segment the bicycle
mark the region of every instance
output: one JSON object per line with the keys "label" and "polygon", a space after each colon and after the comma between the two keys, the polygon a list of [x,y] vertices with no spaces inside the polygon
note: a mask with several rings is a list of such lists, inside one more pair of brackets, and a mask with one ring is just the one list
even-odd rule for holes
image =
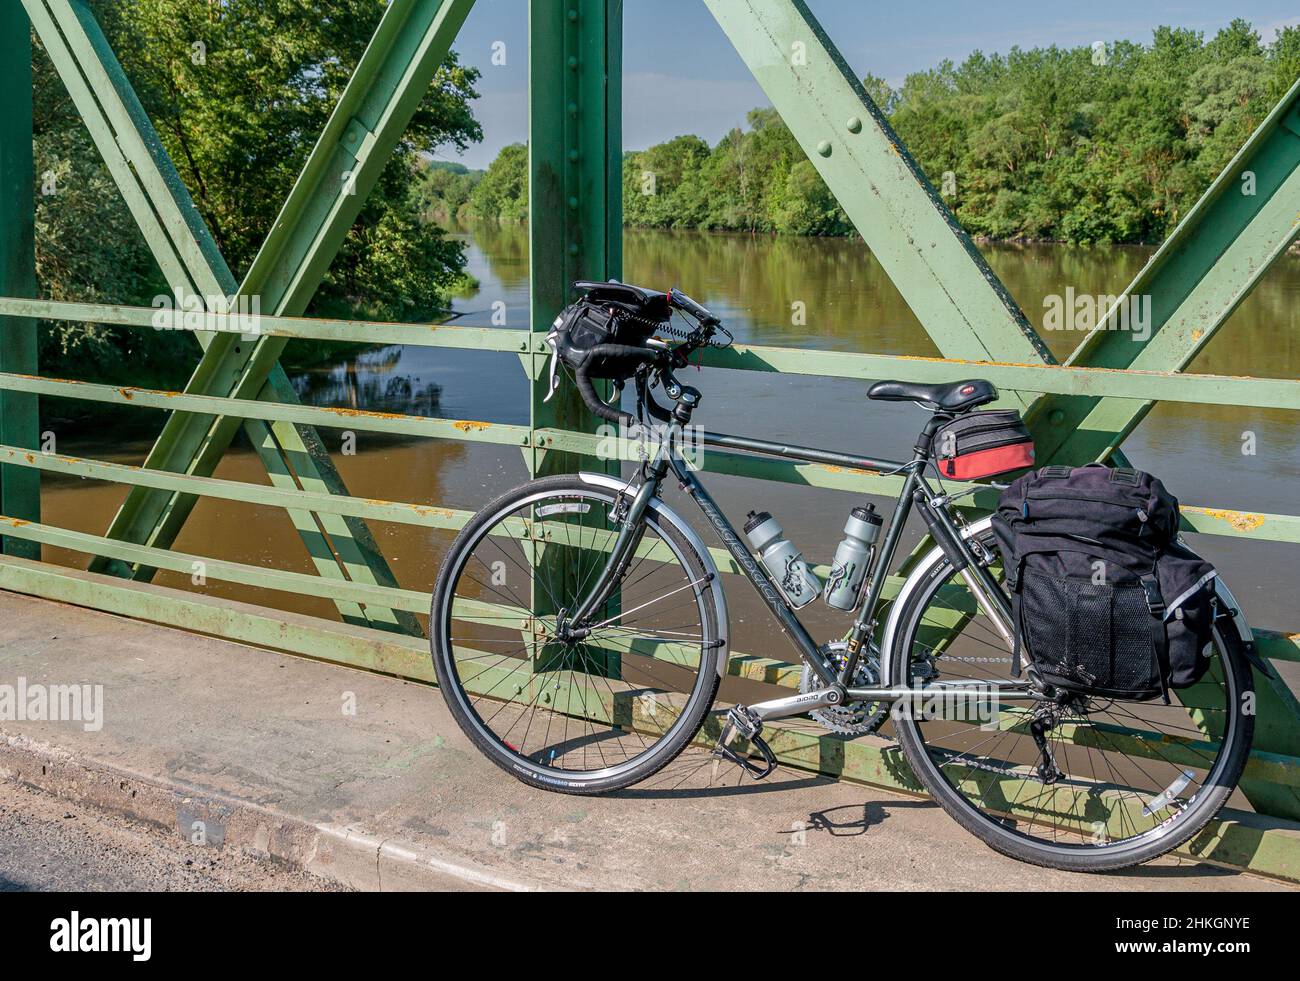
{"label": "bicycle", "polygon": [[[1253,738],[1252,664],[1260,668],[1245,617],[1220,578],[1212,665],[1202,681],[1168,705],[1080,698],[1045,689],[1030,672],[1012,672],[1013,619],[989,519],[968,521],[951,495],[927,478],[935,432],[943,424],[999,397],[993,384],[977,379],[933,385],[883,381],[871,386],[869,400],[916,402],[931,411],[907,461],[885,460],[692,429],[705,447],[901,476],[902,486],[882,541],[873,548],[845,636],[820,645],[804,627],[778,581],[755,557],[683,457],[682,446],[702,394],[675,376],[695,351],[716,342],[720,319],[678,290],[654,295],[688,320],[677,344],[653,338],[644,346],[597,346],[592,355],[623,358],[636,382],[637,416],[657,423],[655,452],[629,478],[593,473],[546,477],[523,484],[486,505],[461,529],[439,573],[431,611],[431,645],[438,684],[460,727],[494,763],[529,785],[570,794],[598,794],[625,788],[656,774],[694,741],[714,742],[714,755],[761,779],[777,765],[762,732],[772,720],[807,714],[840,739],[881,733],[890,727],[916,782],[966,829],[998,851],[1026,862],[1079,872],[1110,870],[1146,862],[1186,842],[1206,826],[1237,787]],[[719,567],[698,533],[662,500],[661,487],[670,474],[693,500],[741,575],[753,586],[805,666],[798,692],[748,705],[733,703],[711,714],[728,665],[730,628]],[[904,527],[915,510],[935,543],[899,581],[889,576]],[[617,426],[632,427],[638,419],[599,398],[585,366],[575,372],[578,389],[591,412]],[[881,758],[908,778],[891,746]]]}

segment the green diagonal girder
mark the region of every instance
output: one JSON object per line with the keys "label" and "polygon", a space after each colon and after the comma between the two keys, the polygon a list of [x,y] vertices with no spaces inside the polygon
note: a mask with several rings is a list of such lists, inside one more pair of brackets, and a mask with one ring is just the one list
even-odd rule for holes
{"label": "green diagonal girder", "polygon": [[[1300,84],[1298,80],[1135,278],[1096,331],[1092,332],[1066,362],[1071,365],[1173,372],[1184,369],[1236,309],[1271,266],[1300,235]],[[1041,462],[1079,462],[1106,459],[1145,416],[1155,403],[1107,398],[1044,396],[1029,411]],[[1120,314],[1132,298],[1150,297],[1150,339],[1139,343],[1133,330],[1123,330]]]}
{"label": "green diagonal girder", "polygon": [[[409,122],[472,5],[472,0],[393,0],[238,293],[261,298],[261,309],[276,316],[301,314]],[[266,336],[251,343],[224,332],[213,337],[185,391],[248,398],[271,398],[276,394],[273,376],[286,339]],[[152,468],[206,475],[214,470],[239,425],[238,420],[177,413],[170,418],[145,464]],[[136,489],[127,498],[109,530],[109,536],[161,546],[172,542],[196,501],[193,496]]]}
{"label": "green diagonal girder", "polygon": [[[81,0],[24,0],[40,37],[165,276],[172,288],[203,297],[232,295],[237,287],[234,279],[92,13]],[[320,575],[388,585],[396,584],[363,522],[289,508],[288,514],[301,536]],[[290,425],[248,421],[244,425],[274,484],[292,489],[302,487],[346,494],[346,490],[314,433]],[[340,602],[339,610],[346,621],[418,633],[418,621],[408,614]],[[279,401],[296,402],[297,397],[278,364],[271,378],[272,395]],[[127,564],[112,560],[106,564],[121,575],[133,572]],[[196,331],[195,337],[206,350],[214,335]]]}
{"label": "green diagonal girder", "polygon": [[945,358],[1051,364],[1054,359],[1012,298],[935,191],[802,0],[705,0],[706,4],[899,291]]}

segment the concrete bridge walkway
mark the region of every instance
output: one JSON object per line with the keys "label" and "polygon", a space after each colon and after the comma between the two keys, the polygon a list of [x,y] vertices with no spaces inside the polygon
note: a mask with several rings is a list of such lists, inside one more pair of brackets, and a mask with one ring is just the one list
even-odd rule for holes
{"label": "concrete bridge walkway", "polygon": [[786,770],[765,784],[739,783],[733,770],[711,786],[708,757],[693,750],[651,784],[610,798],[575,798],[532,791],[504,774],[472,750],[433,688],[0,591],[0,685],[102,685],[102,722],[0,720],[0,777],[163,826],[215,849],[263,853],[358,888],[949,890],[1027,889],[1228,891],[1291,888],[1270,880],[1176,858],[1122,875],[1086,876],[1037,869],[1000,857],[963,832],[929,802]]}

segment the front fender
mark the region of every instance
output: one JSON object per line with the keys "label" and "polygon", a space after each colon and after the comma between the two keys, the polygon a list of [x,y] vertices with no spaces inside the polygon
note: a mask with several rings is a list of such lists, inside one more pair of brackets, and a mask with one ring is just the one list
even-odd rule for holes
{"label": "front fender", "polygon": [[[720,677],[725,674],[729,653],[729,616],[719,571],[706,545],[693,528],[672,509],[659,499],[653,497],[648,505],[656,523],[672,525],[686,540],[695,552],[706,572],[711,575],[714,587],[711,591],[719,635],[715,661],[715,670]],[[629,490],[629,483],[622,479],[603,474],[581,471],[578,476],[585,483],[623,493]]]}

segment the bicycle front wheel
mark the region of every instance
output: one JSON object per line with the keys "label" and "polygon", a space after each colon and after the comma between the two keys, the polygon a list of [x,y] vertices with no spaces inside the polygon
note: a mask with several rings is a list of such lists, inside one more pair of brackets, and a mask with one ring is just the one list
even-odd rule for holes
{"label": "bicycle front wheel", "polygon": [[[917,778],[953,818],[995,850],[1029,863],[1075,871],[1104,871],[1144,863],[1186,842],[1209,822],[1233,793],[1249,752],[1253,731],[1251,668],[1238,646],[1216,630],[1210,669],[1196,686],[1172,693],[1172,704],[1104,699],[1078,699],[1064,706],[1030,702],[934,705],[925,711],[896,714],[897,737]],[[948,681],[1010,681],[1011,650],[979,606],[962,576],[944,559],[925,562],[900,614],[891,660],[894,685]],[[1044,776],[1044,745],[1061,777]],[[978,536],[989,555],[997,554],[991,534]]]}
{"label": "bicycle front wheel", "polygon": [[670,762],[698,732],[717,692],[719,633],[713,590],[721,588],[682,529],[657,509],[648,509],[631,562],[584,624],[580,639],[562,639],[556,623],[571,614],[601,579],[631,497],[568,475],[532,481],[492,502],[468,523],[451,547],[435,588],[430,627],[435,671],[448,706],[464,731],[489,758],[522,781],[545,789],[581,794],[607,792],[644,780]]}

